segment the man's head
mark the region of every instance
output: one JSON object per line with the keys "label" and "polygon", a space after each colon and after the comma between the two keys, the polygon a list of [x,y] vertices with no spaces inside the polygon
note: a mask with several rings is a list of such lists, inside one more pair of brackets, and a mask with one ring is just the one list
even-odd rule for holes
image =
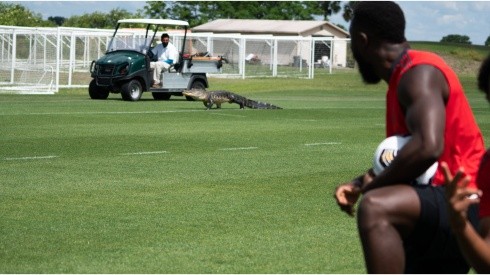
{"label": "man's head", "polygon": [[167,47],[168,43],[169,45],[169,39],[170,41],[169,35],[167,33],[163,33],[161,36],[161,40],[163,47]]}
{"label": "man's head", "polygon": [[374,67],[366,58],[367,52],[361,52],[369,47],[373,50],[381,46],[381,43],[400,44],[406,42],[405,35],[405,18],[402,10],[396,3],[392,2],[378,1],[373,2],[363,1],[359,1],[354,8],[353,17],[350,27],[351,46],[354,57],[359,66],[359,70],[365,82],[373,84],[377,83],[381,80],[380,76],[376,74]]}
{"label": "man's head", "polygon": [[487,99],[490,103],[490,54],[483,62],[480,68],[478,76],[478,87],[481,91],[485,93]]}

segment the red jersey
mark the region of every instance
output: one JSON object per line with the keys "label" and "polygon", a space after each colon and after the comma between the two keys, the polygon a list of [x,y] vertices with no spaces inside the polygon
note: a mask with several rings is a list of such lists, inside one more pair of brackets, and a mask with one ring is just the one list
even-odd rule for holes
{"label": "red jersey", "polygon": [[[446,117],[444,139],[444,150],[438,161],[439,163],[443,161],[447,162],[451,171],[455,171],[461,166],[465,167],[465,172],[476,179],[476,175],[481,158],[484,153],[485,149],[482,135],[473,115],[471,108],[465,96],[463,89],[455,72],[445,63],[443,59],[433,53],[411,50],[407,50],[394,66],[389,83],[386,99],[386,133],[387,137],[394,135],[409,135],[410,133],[406,124],[406,120],[405,115],[398,100],[397,89],[401,78],[405,72],[418,65],[429,65],[434,67],[441,71],[446,79],[449,90],[449,98],[446,104]],[[435,185],[440,185],[444,183],[444,178],[440,164],[432,182]],[[474,180],[469,185],[476,188]]]}
{"label": "red jersey", "polygon": [[477,176],[476,181],[479,189],[483,190],[483,194],[480,201],[480,218],[490,216],[490,149],[488,149],[486,153],[482,159],[479,170]]}

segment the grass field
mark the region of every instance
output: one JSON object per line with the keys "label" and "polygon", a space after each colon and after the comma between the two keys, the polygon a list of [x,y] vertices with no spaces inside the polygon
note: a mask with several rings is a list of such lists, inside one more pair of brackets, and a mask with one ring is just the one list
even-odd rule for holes
{"label": "grass field", "polygon": [[[53,96],[0,95],[0,177],[0,273],[365,273],[355,220],[339,211],[332,196],[335,186],[359,174],[369,167],[374,149],[384,136],[384,85],[364,86],[354,71],[318,77],[313,80],[291,79],[252,79],[246,80],[210,79],[212,89],[228,89],[247,97],[281,106],[283,110],[239,110],[237,105],[223,105],[223,109],[206,111],[201,102],[190,102],[175,96],[169,101],[154,101],[148,93],[139,102],[126,102],[112,94],[107,101],[90,101],[86,89],[64,90]],[[486,137],[490,138],[490,109],[482,94],[476,91],[475,77],[465,76],[462,80],[478,121]]]}

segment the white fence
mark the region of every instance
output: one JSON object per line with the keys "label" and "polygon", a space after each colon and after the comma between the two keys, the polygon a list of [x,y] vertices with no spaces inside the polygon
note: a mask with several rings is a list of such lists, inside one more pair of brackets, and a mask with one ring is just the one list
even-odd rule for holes
{"label": "white fence", "polygon": [[[0,26],[0,93],[56,93],[60,87],[86,87],[91,80],[89,69],[91,62],[104,55],[114,30],[70,28],[36,28]],[[224,65],[220,74],[208,76],[241,78],[260,77],[289,77],[314,78],[315,72],[323,74],[330,73],[335,69],[346,67],[353,63],[348,56],[349,40],[313,37],[286,37],[266,35],[255,36],[234,34],[188,33],[185,52],[192,54],[208,52],[211,56],[223,56],[227,61]],[[183,33],[169,31],[173,43],[180,49],[182,44]],[[142,40],[146,32],[137,30],[125,31],[128,35]]]}

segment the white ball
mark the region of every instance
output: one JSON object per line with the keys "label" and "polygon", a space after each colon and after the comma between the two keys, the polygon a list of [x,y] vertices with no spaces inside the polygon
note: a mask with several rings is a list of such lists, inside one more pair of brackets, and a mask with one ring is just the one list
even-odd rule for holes
{"label": "white ball", "polygon": [[[383,171],[387,167],[388,167],[396,156],[398,151],[410,140],[411,136],[391,136],[382,141],[378,146],[375,152],[373,160],[373,171],[376,176]],[[437,170],[438,164],[436,161],[426,172],[419,176],[415,179],[415,183],[420,184],[429,184],[431,181]]]}

